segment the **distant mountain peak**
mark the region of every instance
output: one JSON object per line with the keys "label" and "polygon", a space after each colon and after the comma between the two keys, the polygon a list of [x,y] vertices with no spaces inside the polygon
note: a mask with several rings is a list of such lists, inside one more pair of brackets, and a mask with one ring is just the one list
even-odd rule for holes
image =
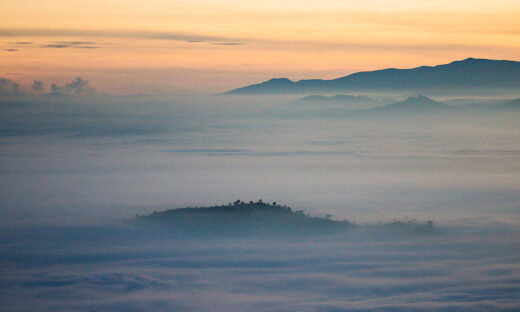
{"label": "distant mountain peak", "polygon": [[282,78],[273,78],[265,82],[266,83],[282,83],[286,82],[288,83],[292,83],[293,81],[287,78],[280,77]]}
{"label": "distant mountain peak", "polygon": [[442,103],[420,94],[417,95],[408,97],[408,98],[403,101],[403,103],[407,103],[422,104],[435,104]]}
{"label": "distant mountain peak", "polygon": [[406,100],[409,101],[419,101],[421,100],[434,101],[434,100],[430,98],[420,94],[417,95],[408,97]]}
{"label": "distant mountain peak", "polygon": [[467,62],[484,61],[489,61],[489,59],[477,58],[469,57],[463,60],[454,61],[453,63],[458,62]]}
{"label": "distant mountain peak", "polygon": [[441,102],[436,101],[428,97],[422,95],[418,95],[407,98],[403,101],[390,104],[376,109],[374,110],[381,111],[387,111],[410,112],[430,112],[443,111],[447,110],[451,108],[451,106]]}
{"label": "distant mountain peak", "polygon": [[497,60],[484,58],[480,58],[468,57],[468,58],[461,60],[457,60],[451,63],[458,63],[456,62],[463,63],[465,62],[468,63],[474,62],[472,63],[479,62],[513,62],[515,61],[505,60]]}

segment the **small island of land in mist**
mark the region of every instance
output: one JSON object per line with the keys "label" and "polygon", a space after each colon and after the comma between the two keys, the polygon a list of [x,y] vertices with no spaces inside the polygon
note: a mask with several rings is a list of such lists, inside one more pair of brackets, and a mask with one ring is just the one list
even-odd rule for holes
{"label": "small island of land in mist", "polygon": [[397,233],[402,232],[420,234],[434,233],[434,227],[433,222],[429,220],[423,223],[416,220],[397,221],[360,226],[348,220],[333,220],[329,213],[323,217],[313,217],[301,210],[294,211],[291,207],[280,205],[275,202],[271,203],[263,202],[262,200],[245,202],[237,200],[231,204],[206,207],[191,207],[172,209],[159,212],[155,211],[151,214],[136,217],[125,223],[136,226],[155,226],[159,229],[166,229],[178,235],[198,237],[253,237],[257,238],[278,236],[311,235],[337,234],[365,227]]}

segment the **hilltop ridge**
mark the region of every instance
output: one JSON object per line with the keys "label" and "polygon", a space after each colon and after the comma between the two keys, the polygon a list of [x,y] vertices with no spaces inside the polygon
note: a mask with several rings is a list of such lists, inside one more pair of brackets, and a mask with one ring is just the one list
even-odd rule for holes
{"label": "hilltop ridge", "polygon": [[[234,238],[253,237],[300,237],[308,235],[327,235],[341,233],[357,228],[355,224],[347,220],[334,220],[329,213],[324,217],[313,217],[301,210],[296,210],[284,205],[280,205],[275,202],[267,203],[260,200],[256,202],[251,201],[247,203],[238,200],[232,203],[207,207],[190,207],[171,209],[159,212],[155,211],[151,214],[140,216],[138,215],[128,223],[133,225],[165,230],[177,236],[202,237],[208,238],[215,237],[230,237]],[[433,224],[430,220],[425,225],[412,220],[407,222],[397,221],[376,226],[377,229],[389,229],[395,232],[402,231],[420,233],[432,232]]]}
{"label": "hilltop ridge", "polygon": [[191,207],[172,209],[143,216],[138,216],[133,220],[133,224],[151,224],[165,226],[175,231],[179,234],[188,234],[198,236],[266,236],[281,235],[326,234],[337,233],[351,228],[353,224],[348,221],[338,221],[327,218],[312,217],[300,210],[294,211],[290,207],[279,205],[275,203],[267,203],[260,200],[256,202],[251,201],[247,203],[238,200],[233,203],[207,207]]}

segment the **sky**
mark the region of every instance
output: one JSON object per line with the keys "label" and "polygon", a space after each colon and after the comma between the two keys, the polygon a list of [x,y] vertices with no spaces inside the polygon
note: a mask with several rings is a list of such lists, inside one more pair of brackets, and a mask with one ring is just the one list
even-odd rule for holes
{"label": "sky", "polygon": [[78,77],[88,80],[93,88],[108,94],[212,94],[276,77],[287,77],[291,79],[322,78],[328,79],[342,76],[358,71],[390,67],[407,68],[425,65],[435,65],[472,57],[519,60],[520,34],[520,2],[511,0],[437,1],[416,0],[320,1],[294,1],[183,0],[177,1],[155,0],[72,1],[57,0],[49,1],[21,0],[0,2],[0,77],[19,82],[23,86],[30,86],[34,80],[42,81],[44,89],[55,83],[62,85]]}

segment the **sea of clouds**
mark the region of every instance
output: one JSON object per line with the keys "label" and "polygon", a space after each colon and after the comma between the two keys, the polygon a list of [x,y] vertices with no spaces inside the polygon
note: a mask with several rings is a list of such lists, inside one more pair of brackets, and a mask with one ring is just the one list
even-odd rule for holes
{"label": "sea of clouds", "polygon": [[348,232],[341,235],[288,240],[236,239],[179,240],[133,233],[131,229],[102,227],[48,228],[2,233],[0,284],[0,298],[4,311],[288,311],[517,311],[520,307],[520,251],[518,231],[476,231],[465,229],[443,228],[430,235],[378,233],[365,229]]}
{"label": "sea of clouds", "polygon": [[[458,311],[518,311],[520,294],[520,158],[520,121],[516,112],[503,113],[349,118],[344,117],[267,118],[263,111],[284,105],[286,99],[212,98],[108,97],[90,92],[86,95],[15,95],[0,102],[0,304],[3,311]],[[439,230],[433,235],[389,235],[365,228],[337,236],[295,240],[182,240],[146,235],[122,226],[124,220],[160,209],[221,204],[240,199],[245,201],[261,199],[299,208],[316,217],[331,214],[334,219],[374,224],[399,219],[433,220]]]}

